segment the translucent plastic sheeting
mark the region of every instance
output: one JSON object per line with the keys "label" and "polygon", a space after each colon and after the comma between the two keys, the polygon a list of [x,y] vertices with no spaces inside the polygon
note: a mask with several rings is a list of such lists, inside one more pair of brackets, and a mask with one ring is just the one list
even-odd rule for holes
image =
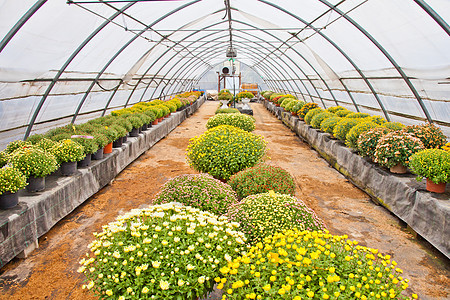
{"label": "translucent plastic sheeting", "polygon": [[245,1],[229,0],[137,1],[82,1],[28,0],[20,1],[0,0],[0,132],[2,136],[17,137],[19,132],[29,134],[62,120],[79,122],[95,115],[100,115],[114,109],[158,97],[165,97],[194,88],[209,88],[216,84],[212,78],[226,59],[226,48],[232,45],[238,52],[237,60],[247,67],[242,73],[242,82],[258,83],[268,89],[295,94],[302,99],[316,102],[326,107],[338,104],[394,119],[400,118],[410,124],[432,120],[447,131],[450,125],[449,97],[450,51],[450,0],[309,0],[305,1],[283,0],[251,0]]}

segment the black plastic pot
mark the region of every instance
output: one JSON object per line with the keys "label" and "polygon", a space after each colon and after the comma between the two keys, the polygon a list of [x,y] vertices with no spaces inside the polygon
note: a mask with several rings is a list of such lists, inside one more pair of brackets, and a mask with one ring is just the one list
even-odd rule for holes
{"label": "black plastic pot", "polygon": [[45,188],[45,177],[38,177],[30,176],[27,180],[28,185],[26,186],[26,190],[31,193],[36,192],[43,191]]}

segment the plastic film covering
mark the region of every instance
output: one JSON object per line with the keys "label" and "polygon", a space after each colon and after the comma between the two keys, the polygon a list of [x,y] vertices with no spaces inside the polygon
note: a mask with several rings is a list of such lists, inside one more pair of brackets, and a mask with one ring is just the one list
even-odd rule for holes
{"label": "plastic film covering", "polygon": [[[258,83],[260,88],[295,94],[301,99],[315,102],[324,107],[342,105],[352,110],[371,113],[408,124],[432,122],[441,127],[446,135],[450,137],[450,27],[450,2],[446,0],[309,0],[305,1],[283,0],[225,0],[158,1],[152,0],[131,1],[123,0],[81,0],[77,1],[33,0],[14,1],[0,0],[0,149],[12,140],[25,138],[29,135],[72,122],[79,123],[108,113],[114,109],[157,98],[168,98],[175,94],[195,88],[217,89],[218,75],[227,59],[226,50],[230,45],[237,50],[242,83]],[[228,78],[226,84],[239,89],[237,82]]]}

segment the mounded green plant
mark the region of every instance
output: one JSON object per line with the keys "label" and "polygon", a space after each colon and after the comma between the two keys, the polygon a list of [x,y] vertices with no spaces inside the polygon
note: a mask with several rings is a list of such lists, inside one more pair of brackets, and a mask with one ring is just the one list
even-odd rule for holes
{"label": "mounded green plant", "polygon": [[361,122],[361,119],[357,118],[342,118],[336,125],[333,130],[333,134],[334,136],[342,141],[345,141],[348,133],[351,129],[351,128],[355,126]]}
{"label": "mounded green plant", "polygon": [[346,117],[347,115],[352,113],[352,111],[345,109],[341,110],[339,110],[335,112],[336,115],[342,118]]}
{"label": "mounded green plant", "polygon": [[310,103],[305,103],[300,109],[297,113],[300,119],[303,119],[310,110],[314,109],[319,107],[319,105],[315,103],[309,102]]}
{"label": "mounded green plant", "polygon": [[106,126],[105,126],[98,124],[97,126],[96,124],[95,131],[92,133],[90,134],[94,135],[94,137],[99,134],[101,134],[107,138],[108,143],[110,143],[114,141],[118,138],[119,138],[119,133],[113,128]]}
{"label": "mounded green plant", "polygon": [[70,139],[66,139],[56,143],[51,150],[51,153],[56,157],[58,164],[65,162],[71,162],[78,161],[82,160],[85,156],[84,151],[84,147],[78,143]]}
{"label": "mounded green plant", "polygon": [[227,182],[233,189],[241,199],[251,195],[265,193],[271,190],[277,193],[283,194],[294,195],[295,193],[295,185],[293,177],[285,170],[279,167],[267,165],[262,163],[250,168],[248,168],[232,176]]}
{"label": "mounded green plant", "polygon": [[137,116],[133,115],[128,117],[127,116],[127,120],[132,124],[133,128],[139,128],[143,126],[144,124],[143,120]]}
{"label": "mounded green plant", "polygon": [[[123,117],[117,117],[115,118],[114,119],[114,124],[116,124],[124,128],[125,128],[126,132],[127,132],[131,131],[133,127],[131,123],[127,118]],[[143,112],[150,117],[150,114],[154,116],[153,112],[147,110]]]}
{"label": "mounded green plant", "polygon": [[[134,116],[139,117],[142,121],[142,125],[151,123],[152,122],[151,118],[147,115],[143,113],[137,113],[135,114],[134,115]],[[167,115],[170,114],[170,109],[168,113],[167,114]]]}
{"label": "mounded green plant", "polygon": [[[150,120],[149,124],[155,120],[156,120],[156,115],[154,111],[147,109],[149,110],[144,110],[146,111],[142,112],[150,118]],[[128,131],[132,131],[130,130],[132,129],[128,130]]]}
{"label": "mounded green plant", "polygon": [[230,125],[221,125],[208,130],[203,134],[190,140],[187,150],[187,159],[190,166],[198,171],[208,173],[214,177],[220,179],[228,180],[230,176],[246,168],[251,167],[262,160],[265,154],[266,142],[262,136],[256,135]]}
{"label": "mounded green plant", "polygon": [[359,137],[362,133],[367,131],[373,128],[381,126],[373,122],[367,121],[363,121],[350,129],[350,130],[346,136],[346,140],[345,143],[347,147],[350,147],[356,150],[358,146],[357,142]]}
{"label": "mounded green plant", "polygon": [[33,147],[24,148],[16,150],[11,156],[9,161],[12,166],[17,169],[21,171],[27,178],[32,176],[35,177],[45,177],[54,172],[58,168],[58,164],[56,159],[54,155],[35,146],[31,146]]}
{"label": "mounded green plant", "polygon": [[56,142],[52,140],[47,138],[44,138],[40,140],[35,146],[45,151],[50,152],[51,152],[51,150],[56,143]]}
{"label": "mounded green plant", "polygon": [[42,134],[35,134],[30,136],[26,139],[26,141],[32,143],[32,144],[36,144],[42,139],[46,137]]}
{"label": "mounded green plant", "polygon": [[30,142],[20,140],[16,140],[9,143],[8,144],[5,150],[4,150],[7,154],[11,154],[12,153],[16,150],[20,148],[27,147],[32,145],[32,143]]}
{"label": "mounded green plant", "polygon": [[409,167],[414,174],[418,175],[416,180],[421,181],[424,177],[436,184],[442,183],[446,183],[450,181],[450,152],[445,150],[439,149],[426,149],[413,154],[410,159]]}
{"label": "mounded green plant", "polygon": [[321,131],[326,132],[330,134],[333,134],[334,127],[342,120],[342,118],[337,116],[334,116],[327,118],[321,122],[320,129]]}
{"label": "mounded green plant", "polygon": [[406,126],[403,131],[411,134],[421,140],[425,148],[425,149],[440,148],[445,145],[447,141],[446,137],[441,130],[441,129],[433,124],[424,124],[422,125],[416,125]]}
{"label": "mounded green plant", "polygon": [[385,127],[393,131],[396,131],[401,130],[406,126],[399,122],[387,122],[383,124],[383,127]]}
{"label": "mounded green plant", "polygon": [[110,126],[110,128],[116,131],[119,139],[120,138],[126,136],[128,132],[128,130],[124,127],[116,123]]}
{"label": "mounded green plant", "polygon": [[371,117],[371,115],[367,113],[355,112],[351,113],[346,115],[347,118],[367,118]]}
{"label": "mounded green plant", "polygon": [[291,112],[297,113],[298,115],[298,111],[306,104],[306,102],[302,100],[298,100],[293,106]]}
{"label": "mounded green plant", "polygon": [[250,132],[255,129],[255,120],[252,116],[245,114],[238,113],[232,114],[222,114],[224,113],[215,115],[208,119],[206,126],[207,130],[221,125],[229,125],[234,126],[243,130]]}
{"label": "mounded green plant", "polygon": [[393,131],[381,137],[375,149],[375,162],[376,162],[383,166],[390,168],[398,164],[409,166],[409,158],[415,153],[420,151],[424,149],[423,144],[420,139],[411,135],[411,134],[400,131]]}
{"label": "mounded green plant", "polygon": [[4,151],[0,151],[0,168],[1,168],[7,164],[9,159],[9,154]]}
{"label": "mounded green plant", "polygon": [[68,139],[73,135],[69,133],[60,133],[55,135],[54,135],[50,137],[51,140],[55,142],[58,142],[65,139]]}
{"label": "mounded green plant", "polygon": [[304,202],[292,196],[268,191],[270,192],[248,196],[238,203],[231,206],[226,216],[232,221],[240,223],[240,229],[246,236],[251,244],[263,241],[265,237],[269,236],[281,231],[296,228],[309,231],[326,229],[323,221],[319,219],[313,211],[306,206]]}
{"label": "mounded green plant", "polygon": [[313,128],[320,129],[321,127],[321,123],[328,118],[334,117],[335,115],[335,114],[325,111],[324,111],[317,114],[312,118],[310,123]]}
{"label": "mounded green plant", "polygon": [[0,194],[4,194],[9,192],[14,193],[23,188],[27,185],[27,179],[25,175],[19,170],[13,167],[9,166],[4,166],[6,167],[0,168]]}
{"label": "mounded green plant", "polygon": [[238,109],[234,108],[223,108],[225,109],[220,108],[216,110],[215,114],[229,114],[240,113]]}
{"label": "mounded green plant", "polygon": [[94,141],[97,145],[98,147],[98,149],[103,148],[109,143],[108,139],[104,134],[96,133],[98,134],[94,134]]}
{"label": "mounded green plant", "polygon": [[237,100],[240,101],[245,98],[250,99],[254,98],[254,97],[253,93],[246,91],[241,91],[243,92],[239,92],[236,96]]}
{"label": "mounded green plant", "polygon": [[292,112],[296,113],[298,110],[299,109],[295,110],[293,109],[295,105],[300,101],[296,99],[292,99],[292,100],[287,102],[284,108],[285,108],[286,111]]}
{"label": "mounded green plant", "polygon": [[367,121],[373,122],[377,124],[382,125],[387,123],[387,120],[380,116],[374,115],[376,116],[372,116],[368,118],[367,117]]}
{"label": "mounded green plant", "polygon": [[76,138],[72,137],[71,140],[72,140],[83,146],[84,150],[84,154],[87,155],[95,153],[99,148],[99,146],[95,140],[95,138],[91,136],[92,137],[87,136],[89,137],[78,137]]}
{"label": "mounded green plant", "polygon": [[332,107],[328,107],[326,110],[332,113],[335,113],[340,110],[348,110],[344,107],[340,106],[334,106]]}
{"label": "mounded green plant", "polygon": [[230,222],[225,218],[190,207],[170,203],[142,209],[135,209],[118,217],[116,221],[102,227],[102,232],[94,234],[95,240],[89,244],[89,253],[81,259],[78,271],[86,276],[86,284],[82,287],[93,292],[98,298],[111,299],[173,299],[192,300],[205,297],[207,293],[213,289],[215,277],[220,276],[220,269],[246,250],[244,235],[238,231],[238,224]]}
{"label": "mounded green plant", "polygon": [[229,206],[237,202],[237,195],[229,185],[218,180],[207,174],[187,174],[185,175],[181,175],[171,179],[164,184],[160,191],[155,197],[153,204],[161,204],[165,203],[176,202],[218,215],[222,215],[227,212]]}
{"label": "mounded green plant", "polygon": [[314,109],[309,110],[307,114],[304,117],[304,119],[305,123],[310,124],[313,117],[321,113],[326,111],[319,107]]}
{"label": "mounded green plant", "polygon": [[280,300],[285,299],[297,300],[306,299],[395,299],[401,300],[419,298],[415,293],[410,297],[405,296],[401,293],[408,288],[408,279],[403,278],[403,272],[389,255],[382,255],[379,250],[358,245],[357,241],[348,240],[348,235],[334,236],[327,231],[305,231],[295,229],[276,233],[254,246],[245,254],[229,262],[227,266],[221,269],[222,276],[214,279],[218,284],[218,288],[224,290],[223,300],[260,299]]}

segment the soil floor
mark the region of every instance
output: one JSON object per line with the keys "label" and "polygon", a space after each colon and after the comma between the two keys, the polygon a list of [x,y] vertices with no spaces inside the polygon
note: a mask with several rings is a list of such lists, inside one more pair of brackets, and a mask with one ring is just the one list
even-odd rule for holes
{"label": "soil floor", "polygon": [[[213,115],[219,102],[206,102],[200,109],[167,136],[130,165],[112,182],[58,223],[46,234],[39,239],[39,247],[26,259],[15,259],[0,270],[0,299],[78,299],[83,300],[96,299],[81,287],[85,276],[76,272],[79,266],[78,262],[87,250],[87,245],[93,239],[92,232],[101,231],[101,226],[114,220],[116,216],[134,208],[139,208],[151,204],[154,196],[168,179],[181,174],[197,173],[186,164],[185,153],[189,139],[204,132],[207,119]],[[391,255],[404,271],[404,277],[410,279],[409,292],[417,293],[420,299],[450,299],[450,261],[431,248],[423,241],[418,241],[398,220],[382,207],[373,203],[369,196],[351,184],[347,179],[334,169],[313,150],[266,110],[262,104],[252,103],[256,125],[255,134],[263,135],[268,143],[270,159],[266,163],[282,167],[294,176],[297,187],[295,195],[313,209],[324,221],[332,234],[347,234],[350,239],[359,241],[361,245],[380,249],[382,253]]]}

